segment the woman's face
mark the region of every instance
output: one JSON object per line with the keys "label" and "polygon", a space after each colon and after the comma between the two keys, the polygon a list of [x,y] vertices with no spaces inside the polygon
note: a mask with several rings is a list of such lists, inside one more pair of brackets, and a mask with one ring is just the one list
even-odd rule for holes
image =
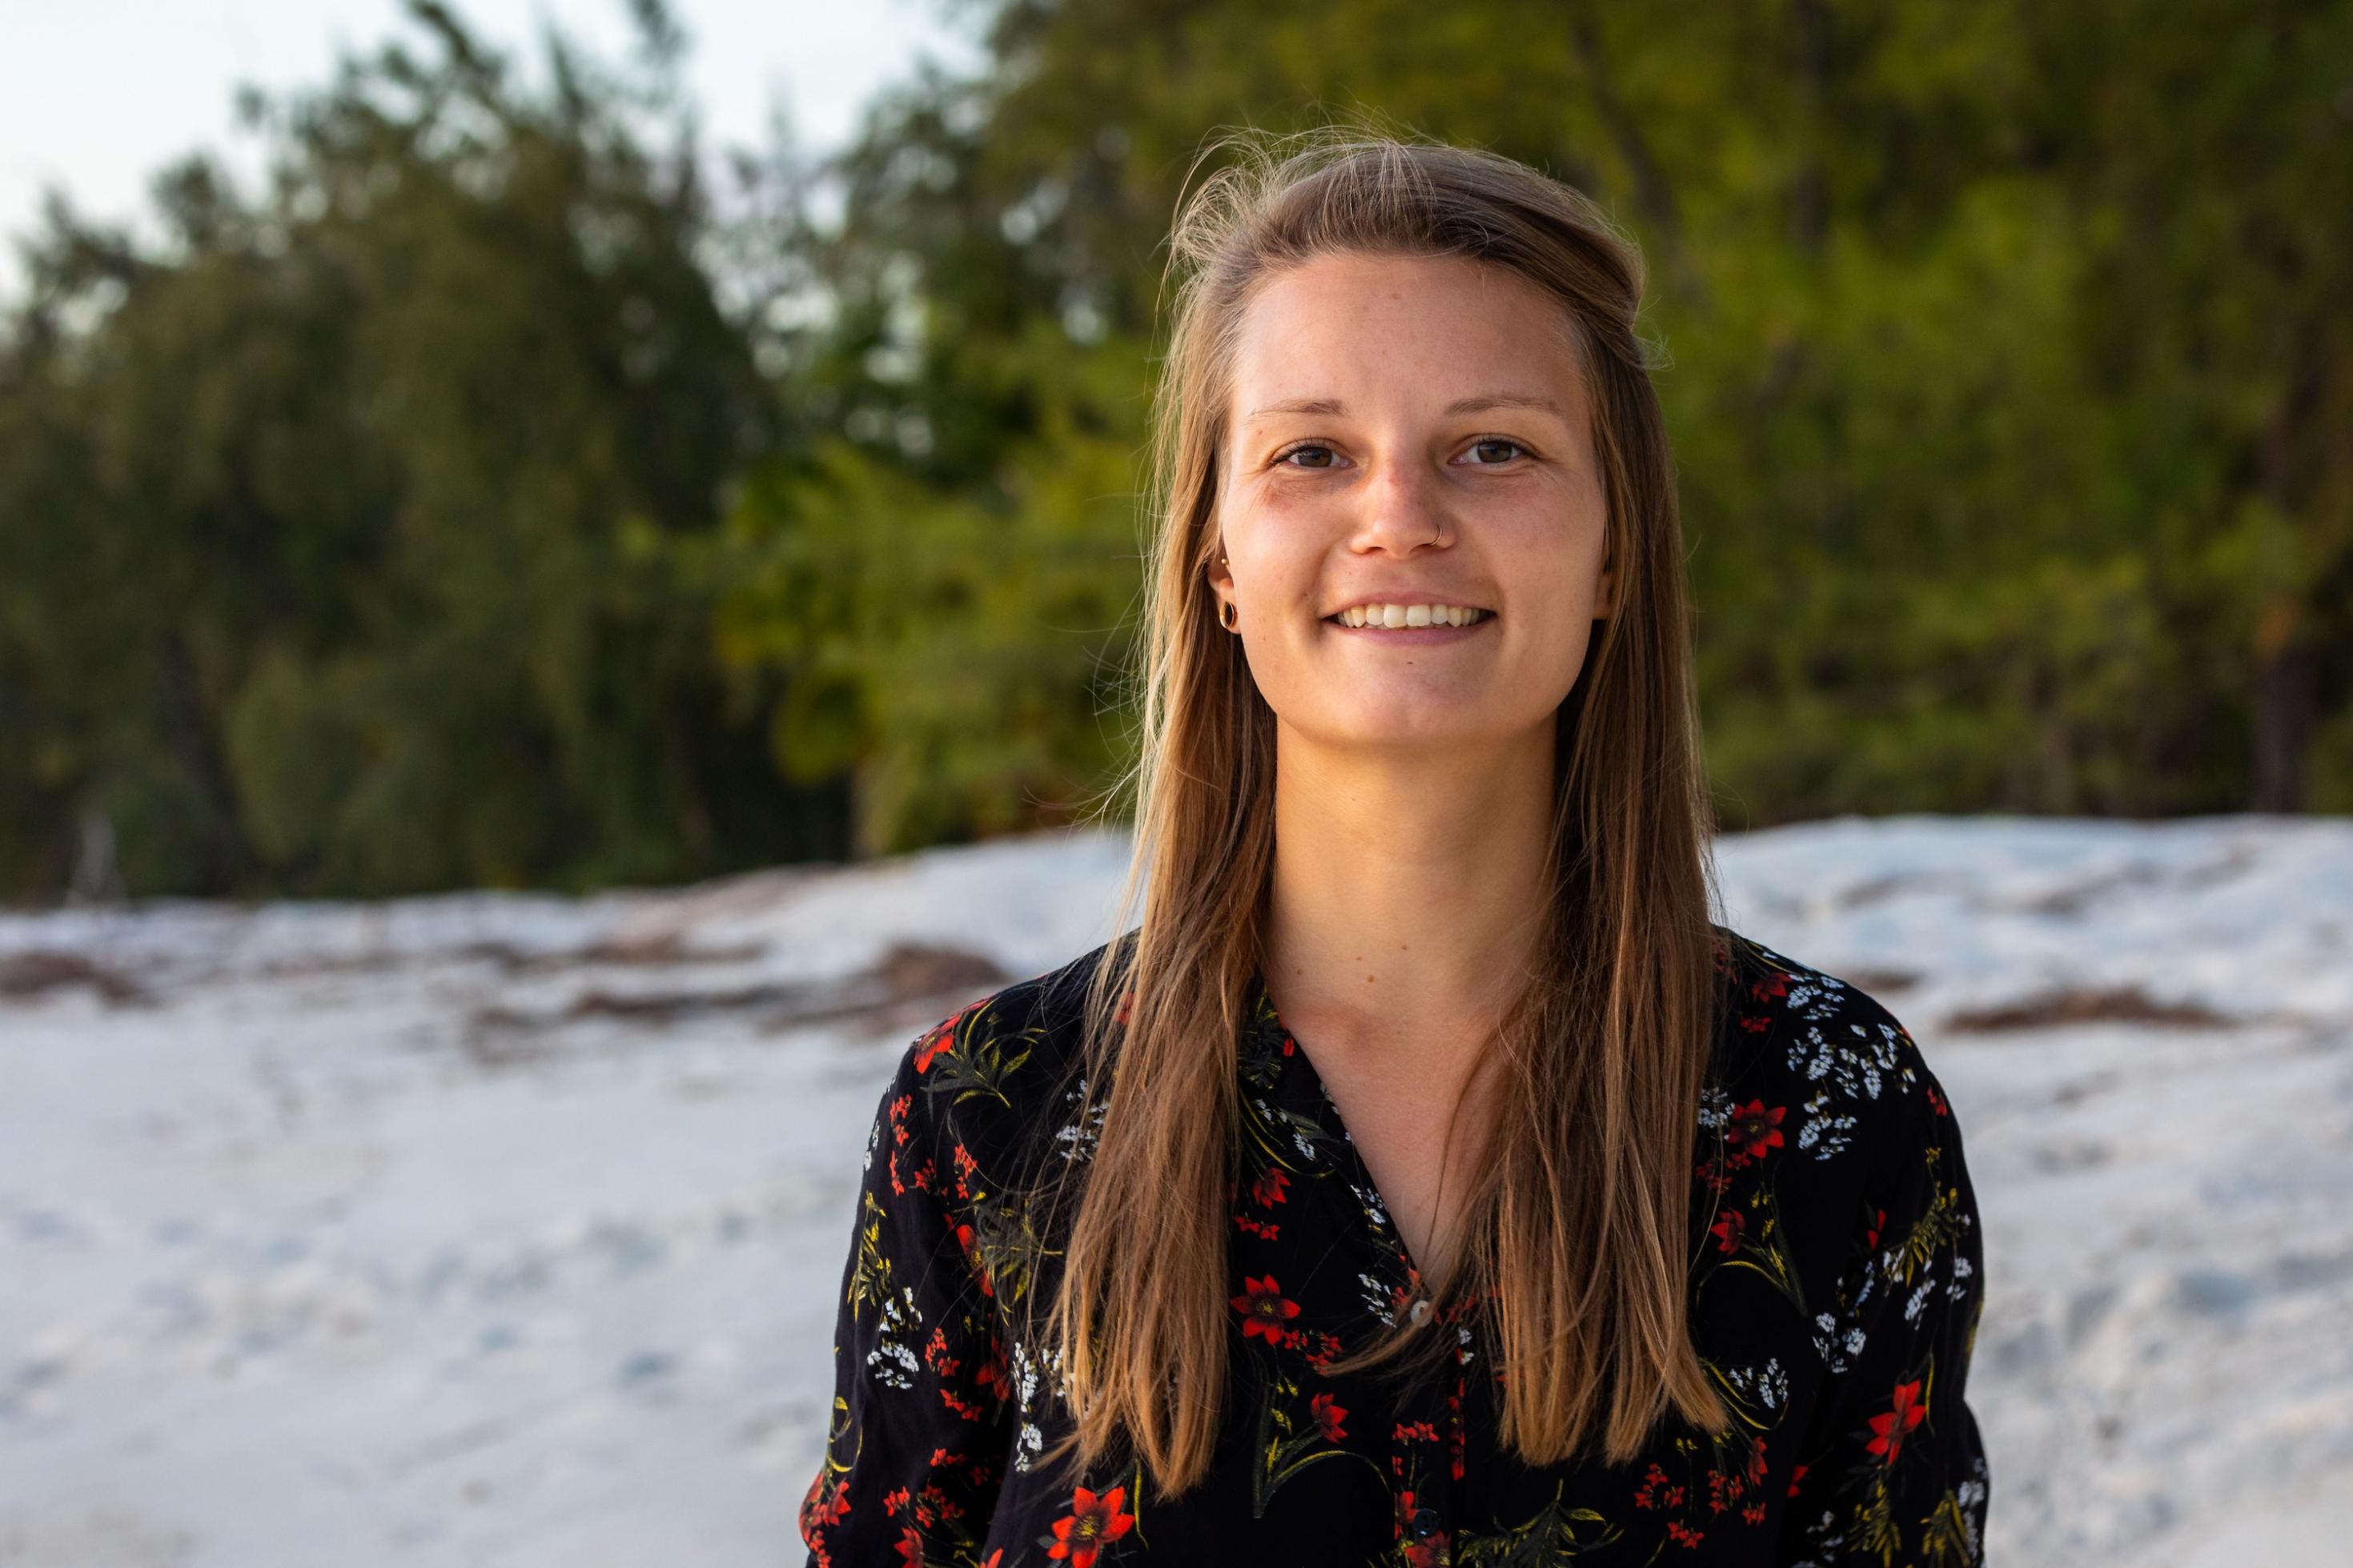
{"label": "woman's face", "polygon": [[[1224,563],[1209,567],[1213,587],[1239,608],[1238,632],[1257,686],[1283,725],[1308,740],[1337,747],[1499,741],[1550,721],[1581,670],[1594,618],[1608,613],[1610,574],[1604,566],[1606,502],[1589,437],[1588,409],[1558,304],[1515,273],[1462,258],[1332,256],[1313,259],[1262,284],[1242,322],[1217,509]],[[1485,613],[1468,626],[1348,626],[1341,611],[1365,605],[1470,607]]]}

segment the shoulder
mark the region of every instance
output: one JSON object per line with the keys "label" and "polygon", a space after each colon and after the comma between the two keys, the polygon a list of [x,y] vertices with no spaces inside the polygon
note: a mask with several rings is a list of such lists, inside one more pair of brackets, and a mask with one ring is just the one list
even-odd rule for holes
{"label": "shoulder", "polygon": [[1949,1103],[1926,1051],[1891,1006],[1860,984],[1721,926],[1717,930],[1722,1002],[1718,1067],[1720,1086],[1735,1104],[1760,1099],[1783,1107],[1782,1129],[1793,1158],[1811,1163],[1859,1160],[1873,1165],[1897,1159],[1951,1121]]}
{"label": "shoulder", "polygon": [[901,1051],[885,1102],[907,1105],[906,1118],[941,1147],[958,1149],[966,1158],[1005,1157],[1054,1121],[1079,1085],[1083,1068],[1083,1026],[1089,983],[1113,944],[1107,942],[1045,973],[1020,979],[969,998],[920,1031]]}

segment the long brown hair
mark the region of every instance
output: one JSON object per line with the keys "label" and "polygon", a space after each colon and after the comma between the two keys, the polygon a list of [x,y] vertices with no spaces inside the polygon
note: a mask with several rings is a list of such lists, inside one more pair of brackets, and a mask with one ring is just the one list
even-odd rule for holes
{"label": "long brown hair", "polygon": [[[1046,1213],[1081,1184],[1040,1340],[1076,1419],[1049,1453],[1090,1468],[1124,1437],[1166,1494],[1186,1491],[1208,1471],[1228,1372],[1227,1205],[1240,1166],[1237,1047],[1247,988],[1259,962],[1274,842],[1274,721],[1207,587],[1237,330],[1254,289],[1273,274],[1331,253],[1464,257],[1521,274],[1557,300],[1586,384],[1606,497],[1614,602],[1556,718],[1556,809],[1546,858],[1551,896],[1525,988],[1492,1040],[1504,1073],[1489,1158],[1473,1179],[1462,1257],[1438,1305],[1478,1305],[1499,1374],[1500,1438],[1530,1465],[1565,1461],[1598,1435],[1606,1460],[1629,1458],[1665,1412],[1720,1433],[1731,1421],[1688,1338],[1685,1298],[1697,1101],[1712,1037],[1712,811],[1700,767],[1682,543],[1668,445],[1636,321],[1644,281],[1640,251],[1586,195],[1524,164],[1493,153],[1363,128],[1325,127],[1287,137],[1233,132],[1209,144],[1237,153],[1183,205],[1171,237],[1174,319],[1155,408],[1138,752],[1131,772],[1135,847],[1120,902],[1121,930],[1148,882],[1137,927],[1108,945],[1084,992],[1082,1126],[1103,1110],[1091,1158],[1064,1163]],[[1451,1347],[1446,1310],[1410,1316],[1328,1371],[1426,1370]]]}

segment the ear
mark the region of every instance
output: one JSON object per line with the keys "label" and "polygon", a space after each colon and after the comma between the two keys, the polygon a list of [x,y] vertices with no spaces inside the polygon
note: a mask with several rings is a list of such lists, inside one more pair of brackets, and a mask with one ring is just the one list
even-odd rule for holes
{"label": "ear", "polygon": [[1220,542],[1219,550],[1211,558],[1205,570],[1206,579],[1220,599],[1233,598],[1233,578]]}

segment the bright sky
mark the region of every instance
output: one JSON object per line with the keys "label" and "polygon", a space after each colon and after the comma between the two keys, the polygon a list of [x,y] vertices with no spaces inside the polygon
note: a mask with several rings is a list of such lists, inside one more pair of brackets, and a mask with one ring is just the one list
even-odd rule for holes
{"label": "bright sky", "polygon": [[[206,0],[198,5],[153,0],[0,0],[0,237],[11,241],[35,227],[45,187],[61,186],[87,216],[122,223],[141,215],[150,175],[200,145],[222,153],[243,178],[257,178],[263,165],[257,141],[236,128],[232,100],[241,82],[269,89],[325,83],[339,51],[365,52],[396,32],[415,36],[399,0]],[[950,25],[945,0],[671,0],[689,36],[688,81],[702,110],[706,145],[765,144],[771,110],[781,108],[804,148],[828,149],[848,139],[861,107],[883,84],[909,77],[924,53],[961,72],[979,58],[965,26]],[[536,74],[540,24],[550,17],[596,56],[617,58],[632,37],[625,0],[454,0],[453,7],[473,30]],[[22,277],[14,243],[0,245],[0,297],[15,294]]]}

